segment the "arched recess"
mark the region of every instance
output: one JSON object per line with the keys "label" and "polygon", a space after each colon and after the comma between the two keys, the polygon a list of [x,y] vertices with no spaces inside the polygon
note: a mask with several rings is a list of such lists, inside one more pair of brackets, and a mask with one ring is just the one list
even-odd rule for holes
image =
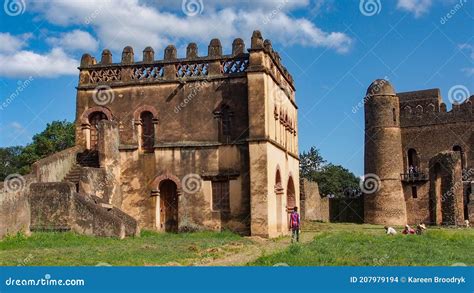
{"label": "arched recess", "polygon": [[107,120],[111,121],[113,117],[111,112],[108,108],[100,106],[95,106],[84,111],[81,116],[81,123],[83,134],[85,141],[85,145],[86,149],[96,150],[98,146],[99,134],[97,126],[99,121],[103,120]]}
{"label": "arched recess", "polygon": [[466,168],[464,154],[464,152],[461,146],[459,145],[454,145],[452,149],[454,152],[458,152],[461,158],[461,166],[463,170]]}
{"label": "arched recess", "polygon": [[293,179],[291,175],[289,176],[287,187],[287,210],[289,211],[293,211],[294,207],[296,207],[296,200],[295,187]]}
{"label": "arched recess", "polygon": [[409,170],[412,166],[413,167],[417,169],[419,168],[419,159],[417,151],[413,148],[409,148],[407,152],[408,166]]}
{"label": "arched recess", "polygon": [[276,207],[276,214],[277,232],[281,232],[282,228],[283,216],[285,212],[283,209],[282,198],[284,193],[284,189],[282,185],[281,174],[279,166],[277,166],[275,177],[275,185]]}
{"label": "arched recess", "polygon": [[157,133],[158,114],[157,110],[153,107],[148,105],[143,105],[136,109],[133,116],[135,124],[137,127],[137,135],[140,149],[146,152],[153,152]]}

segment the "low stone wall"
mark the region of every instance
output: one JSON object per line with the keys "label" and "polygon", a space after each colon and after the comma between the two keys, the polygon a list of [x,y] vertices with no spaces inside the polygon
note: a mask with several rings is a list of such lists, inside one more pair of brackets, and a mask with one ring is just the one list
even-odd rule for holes
{"label": "low stone wall", "polygon": [[132,218],[121,211],[107,204],[105,204],[97,197],[76,193],[74,184],[66,182],[56,183],[35,183],[30,186],[31,224],[31,230],[48,230],[59,231],[72,230],[80,234],[123,238],[126,236],[137,236],[139,233],[138,223]]}
{"label": "low stone wall", "polygon": [[0,240],[7,235],[12,235],[20,232],[28,235],[30,231],[29,229],[30,225],[30,208],[27,195],[28,185],[35,181],[35,177],[30,175],[26,175],[13,180],[17,181],[8,188],[9,183],[0,182]]}
{"label": "low stone wall", "polygon": [[36,162],[32,166],[32,172],[36,177],[38,182],[60,182],[65,177],[72,167],[76,162],[76,157],[78,153],[82,151],[82,147],[75,146],[47,157]]}

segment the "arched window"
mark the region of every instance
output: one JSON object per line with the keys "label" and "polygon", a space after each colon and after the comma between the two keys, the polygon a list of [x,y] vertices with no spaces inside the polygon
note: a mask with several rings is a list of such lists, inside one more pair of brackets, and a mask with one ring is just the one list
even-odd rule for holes
{"label": "arched window", "polygon": [[141,141],[142,145],[142,149],[147,152],[152,152],[154,149],[155,136],[154,131],[153,115],[150,111],[145,111],[140,114],[140,118],[142,125]]}
{"label": "arched window", "polygon": [[90,126],[90,145],[91,149],[95,150],[98,148],[99,134],[98,129],[98,125],[99,121],[103,120],[107,120],[107,117],[105,113],[98,111],[90,113],[88,117],[88,118]]}

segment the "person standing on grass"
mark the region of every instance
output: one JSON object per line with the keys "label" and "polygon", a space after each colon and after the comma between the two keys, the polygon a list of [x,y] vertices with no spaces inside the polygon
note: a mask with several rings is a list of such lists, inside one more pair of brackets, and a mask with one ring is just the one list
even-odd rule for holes
{"label": "person standing on grass", "polygon": [[297,242],[299,242],[299,238],[300,222],[300,216],[298,212],[298,208],[296,207],[295,206],[291,214],[290,215],[290,228],[292,232],[292,238],[291,242],[293,243],[295,240],[295,238]]}

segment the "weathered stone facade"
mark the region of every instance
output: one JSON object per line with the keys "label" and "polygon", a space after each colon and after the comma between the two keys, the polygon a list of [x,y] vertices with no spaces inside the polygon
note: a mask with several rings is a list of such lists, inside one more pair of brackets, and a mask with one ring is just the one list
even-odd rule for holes
{"label": "weathered stone facade", "polygon": [[196,44],[188,44],[186,58],[178,58],[176,48],[169,45],[165,50],[163,60],[156,60],[152,47],[143,50],[143,60],[136,63],[133,48],[127,47],[123,50],[121,63],[113,63],[110,51],[104,49],[100,62],[88,54],[83,55],[80,68],[80,81],[77,89],[76,144],[86,150],[78,153],[78,167],[70,174],[71,182],[76,183],[80,192],[92,193],[135,218],[141,227],[163,231],[206,229],[228,229],[246,234],[274,237],[288,233],[288,211],[299,204],[299,170],[297,128],[297,107],[295,103],[295,90],[292,77],[281,63],[279,54],[273,50],[270,40],[264,41],[259,31],[255,31],[252,36],[251,45],[247,53],[242,39],[236,39],[232,45],[232,54],[223,56],[220,41],[214,38],[210,43],[207,56],[199,56]]}
{"label": "weathered stone facade", "polygon": [[365,175],[376,174],[380,179],[378,189],[364,197],[365,205],[365,221],[369,223],[400,225],[423,222],[433,224],[462,225],[465,219],[473,219],[473,198],[471,185],[474,180],[474,135],[473,131],[474,121],[473,109],[474,95],[461,104],[453,105],[453,109],[448,112],[438,89],[434,89],[403,93],[396,93],[387,80],[377,80],[369,87],[365,100]]}

